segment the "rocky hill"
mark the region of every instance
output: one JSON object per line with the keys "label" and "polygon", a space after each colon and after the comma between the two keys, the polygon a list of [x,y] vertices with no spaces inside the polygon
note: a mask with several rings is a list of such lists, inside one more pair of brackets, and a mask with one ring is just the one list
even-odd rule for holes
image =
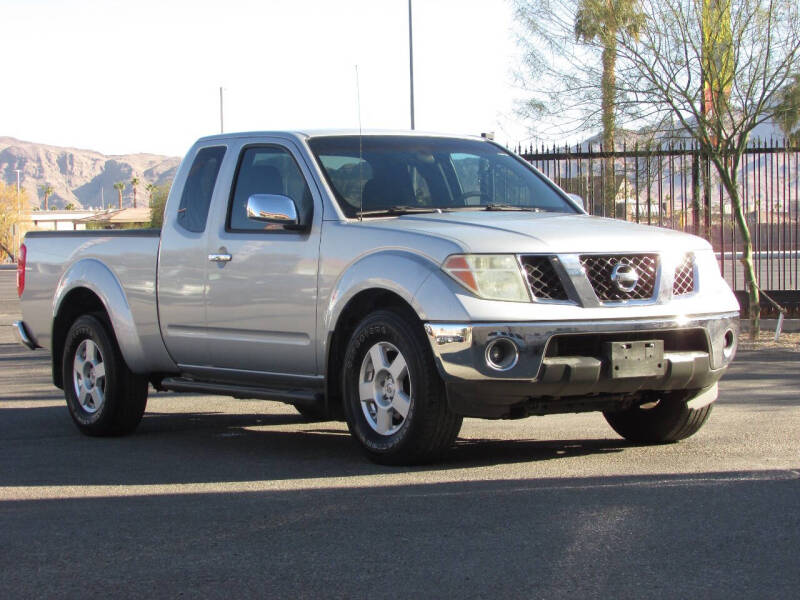
{"label": "rocky hill", "polygon": [[123,206],[132,206],[133,196],[130,180],[135,176],[139,178],[137,197],[140,206],[147,201],[146,185],[151,182],[157,186],[172,180],[181,158],[147,154],[115,155],[107,156],[95,151],[38,144],[0,136],[0,177],[6,184],[16,185],[15,169],[19,169],[21,185],[27,192],[32,206],[43,207],[43,197],[39,186],[50,185],[54,190],[48,201],[49,206],[62,208],[71,203],[77,208],[117,206],[119,196],[113,186],[115,182],[124,181]]}

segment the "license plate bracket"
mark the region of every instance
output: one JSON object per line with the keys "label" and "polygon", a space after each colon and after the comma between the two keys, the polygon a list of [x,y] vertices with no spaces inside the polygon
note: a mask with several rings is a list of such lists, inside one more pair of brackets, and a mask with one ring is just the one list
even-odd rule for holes
{"label": "license plate bracket", "polygon": [[604,354],[609,363],[609,372],[612,379],[643,377],[656,377],[666,375],[666,362],[664,358],[664,340],[644,340],[642,341],[630,341],[608,342],[604,343]]}

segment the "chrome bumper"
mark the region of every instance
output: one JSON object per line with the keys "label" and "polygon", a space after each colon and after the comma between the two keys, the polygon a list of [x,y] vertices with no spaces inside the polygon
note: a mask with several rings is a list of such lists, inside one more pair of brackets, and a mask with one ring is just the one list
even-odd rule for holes
{"label": "chrome bumper", "polygon": [[[602,358],[594,355],[554,356],[548,355],[548,347],[556,336],[575,334],[583,335],[602,334],[641,335],[642,339],[648,339],[648,335],[663,332],[693,332],[706,337],[706,351],[664,352],[669,364],[666,375],[666,383],[677,383],[676,378],[686,383],[686,365],[691,363],[693,371],[699,369],[714,371],[724,368],[734,357],[739,327],[739,313],[672,318],[588,321],[515,323],[426,323],[425,328],[438,368],[445,382],[466,382],[491,381],[537,383],[553,382],[554,372],[560,372],[558,382],[569,383],[572,378],[583,383],[593,379],[597,382],[603,378]],[[518,350],[518,359],[504,371],[493,368],[487,359],[487,347],[493,341],[502,338],[511,341]]]}
{"label": "chrome bumper", "polygon": [[31,350],[37,349],[38,347],[33,341],[23,321],[14,321],[13,326],[19,340],[19,342]]}
{"label": "chrome bumper", "polygon": [[[450,409],[464,416],[487,418],[513,418],[530,415],[618,409],[637,395],[659,394],[673,390],[705,390],[698,395],[710,402],[716,398],[716,384],[735,355],[739,326],[738,312],[690,317],[601,321],[510,323],[427,323],[425,327],[438,369],[444,380]],[[611,341],[646,341],[654,339],[667,340],[658,372],[647,376],[614,377],[610,358],[598,348]],[[489,353],[492,342],[501,339],[517,348],[518,355],[500,365],[491,365]],[[572,344],[560,347],[569,336]]]}

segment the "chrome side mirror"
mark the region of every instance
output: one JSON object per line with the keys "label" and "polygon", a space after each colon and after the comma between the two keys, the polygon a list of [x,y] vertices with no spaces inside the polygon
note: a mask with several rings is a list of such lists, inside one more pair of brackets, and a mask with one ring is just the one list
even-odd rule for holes
{"label": "chrome side mirror", "polygon": [[289,226],[295,226],[299,225],[299,218],[297,208],[294,200],[286,196],[269,194],[255,194],[248,197],[246,208],[246,214],[248,219],[261,222],[279,224]]}
{"label": "chrome side mirror", "polygon": [[583,199],[580,195],[571,193],[569,193],[566,195],[582,209],[585,210],[585,204]]}

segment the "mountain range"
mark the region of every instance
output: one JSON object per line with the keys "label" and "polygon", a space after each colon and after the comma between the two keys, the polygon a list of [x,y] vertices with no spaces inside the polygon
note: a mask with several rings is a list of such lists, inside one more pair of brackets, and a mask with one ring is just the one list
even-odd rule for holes
{"label": "mountain range", "polygon": [[124,182],[123,206],[133,206],[131,179],[136,176],[140,181],[137,187],[137,199],[140,206],[147,203],[147,184],[161,185],[170,182],[174,176],[181,158],[142,153],[123,155],[105,155],[96,151],[40,144],[0,136],[0,177],[6,184],[15,186],[17,181],[16,169],[20,169],[20,186],[25,189],[32,207],[43,208],[43,195],[39,186],[51,186],[53,191],[48,200],[48,206],[62,208],[70,204],[77,208],[97,208],[118,206],[118,193],[113,187],[116,182]]}

